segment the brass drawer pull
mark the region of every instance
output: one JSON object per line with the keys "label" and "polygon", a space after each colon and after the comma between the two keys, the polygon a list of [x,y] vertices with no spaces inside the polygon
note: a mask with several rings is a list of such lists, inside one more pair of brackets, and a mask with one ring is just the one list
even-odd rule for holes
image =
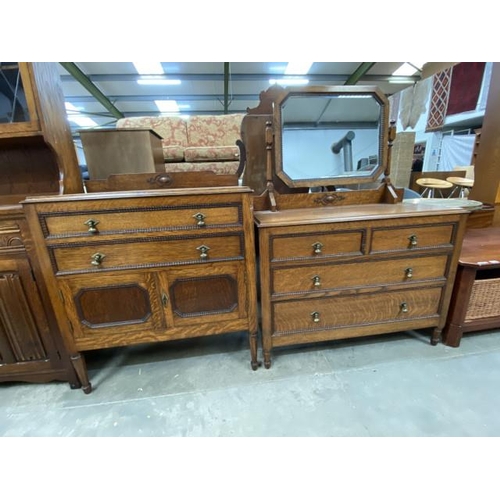
{"label": "brass drawer pull", "polygon": [[204,260],[208,258],[208,252],[210,249],[211,248],[205,245],[202,245],[196,248],[200,251],[200,259],[202,259]]}
{"label": "brass drawer pull", "polygon": [[315,287],[320,287],[321,285],[321,283],[320,276],[316,275],[311,278]]}
{"label": "brass drawer pull", "polygon": [[320,254],[322,253],[322,249],[323,245],[321,242],[316,242],[312,245],[315,254]]}
{"label": "brass drawer pull", "polygon": [[405,274],[406,278],[412,278],[413,276],[413,269],[410,267],[405,269]]}
{"label": "brass drawer pull", "polygon": [[205,221],[205,217],[207,217],[202,213],[199,212],[192,216],[197,220],[197,225],[198,227],[202,227],[206,225]]}
{"label": "brass drawer pull", "polygon": [[400,308],[400,309],[402,313],[406,313],[409,311],[408,304],[406,302],[402,302],[404,303],[401,303]]}
{"label": "brass drawer pull", "polygon": [[105,254],[100,253],[96,253],[92,255],[91,265],[97,266],[101,265],[105,257]]}
{"label": "brass drawer pull", "polygon": [[99,232],[96,226],[100,223],[99,222],[98,220],[90,219],[83,223],[88,226],[88,232],[94,234]]}
{"label": "brass drawer pull", "polygon": [[311,316],[314,323],[319,323],[320,321],[320,313],[315,311],[311,313]]}
{"label": "brass drawer pull", "polygon": [[411,247],[415,247],[418,243],[418,239],[416,235],[413,234],[408,237],[409,241],[410,248]]}

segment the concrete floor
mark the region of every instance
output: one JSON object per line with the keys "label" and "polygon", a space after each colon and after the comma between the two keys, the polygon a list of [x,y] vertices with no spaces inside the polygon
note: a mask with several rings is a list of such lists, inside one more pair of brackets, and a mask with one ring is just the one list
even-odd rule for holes
{"label": "concrete floor", "polygon": [[407,332],[370,338],[353,339],[299,347],[274,349],[272,368],[251,371],[246,335],[241,333],[136,347],[89,352],[85,355],[94,392],[87,396],[80,390],[71,390],[66,382],[37,385],[18,383],[1,384],[0,389],[0,436],[187,436],[304,437],[347,436],[500,436],[500,390],[500,331],[465,334],[459,348],[429,345],[428,332]]}

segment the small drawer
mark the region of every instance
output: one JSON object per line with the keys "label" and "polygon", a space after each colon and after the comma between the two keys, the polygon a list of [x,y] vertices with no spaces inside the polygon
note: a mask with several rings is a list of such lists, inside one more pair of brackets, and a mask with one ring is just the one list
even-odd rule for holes
{"label": "small drawer", "polygon": [[58,213],[45,216],[41,215],[42,225],[45,237],[92,236],[97,236],[103,234],[124,234],[136,232],[152,232],[173,229],[184,229],[203,230],[208,228],[242,226],[241,205],[233,204],[229,206],[212,206],[200,208],[199,206],[185,207],[150,207],[124,210],[96,211],[83,211],[79,213]]}
{"label": "small drawer", "polygon": [[350,231],[322,232],[296,235],[292,234],[282,235],[271,237],[271,251],[272,261],[283,261],[301,259],[316,259],[340,256],[344,256],[361,255],[363,250],[364,234],[364,230],[352,230]]}
{"label": "small drawer", "polygon": [[273,293],[278,295],[290,293],[309,292],[318,292],[341,288],[357,287],[382,286],[394,284],[409,283],[428,280],[444,280],[446,276],[448,255],[438,255],[427,257],[408,257],[396,259],[346,264],[333,264],[318,266],[305,266],[290,268],[273,269],[273,277],[272,281]]}
{"label": "small drawer", "polygon": [[428,226],[401,228],[374,228],[372,234],[371,253],[421,249],[425,248],[442,247],[452,247],[453,242],[454,224],[449,224]]}
{"label": "small drawer", "polygon": [[177,265],[182,264],[241,259],[244,253],[242,236],[240,235],[199,238],[175,239],[158,239],[146,241],[112,242],[104,242],[93,245],[65,245],[49,247],[54,267],[54,271],[58,274],[63,274],[121,269],[130,269]]}
{"label": "small drawer", "polygon": [[419,318],[426,318],[438,316],[442,287],[436,288],[404,290],[380,293],[369,293],[353,296],[332,297],[328,298],[291,301],[273,304],[273,318],[275,335],[344,327],[358,325],[378,324],[393,321],[404,321]]}

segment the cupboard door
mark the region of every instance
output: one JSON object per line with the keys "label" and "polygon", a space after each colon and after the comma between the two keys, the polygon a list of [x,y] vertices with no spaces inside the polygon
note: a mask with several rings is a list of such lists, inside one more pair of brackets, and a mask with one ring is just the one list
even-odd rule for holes
{"label": "cupboard door", "polygon": [[9,62],[5,63],[0,63],[0,79],[4,85],[0,85],[0,97],[4,105],[0,107],[0,134],[12,134],[39,130],[39,126],[33,91],[33,85],[30,73],[26,63]]}
{"label": "cupboard door", "polygon": [[157,336],[155,332],[166,327],[165,315],[163,309],[166,305],[165,294],[158,287],[155,273],[143,272],[90,275],[59,281],[63,301],[68,314],[69,327],[72,332],[77,348],[84,350],[131,344],[154,340]]}
{"label": "cupboard door", "polygon": [[47,329],[42,308],[35,283],[32,277],[28,262],[20,259],[1,259],[0,264],[0,364],[7,364],[48,359],[48,354],[41,337],[42,331]]}
{"label": "cupboard door", "polygon": [[161,276],[163,280],[167,277],[172,320],[175,327],[189,324],[198,324],[216,321],[233,320],[246,318],[246,302],[245,271],[243,262],[233,263],[213,264],[201,266],[191,266],[168,271]]}

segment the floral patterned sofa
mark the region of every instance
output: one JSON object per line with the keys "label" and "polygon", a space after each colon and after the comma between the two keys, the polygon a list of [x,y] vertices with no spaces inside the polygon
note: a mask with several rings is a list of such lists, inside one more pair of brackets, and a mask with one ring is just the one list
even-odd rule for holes
{"label": "floral patterned sofa", "polygon": [[165,168],[167,172],[177,172],[211,170],[219,174],[241,174],[244,166],[245,157],[244,148],[241,138],[241,125],[244,114],[227,114],[225,115],[196,115],[185,119],[177,116],[132,117],[119,119],[116,124],[116,128],[143,128],[152,129],[162,137],[163,152],[165,161]]}

